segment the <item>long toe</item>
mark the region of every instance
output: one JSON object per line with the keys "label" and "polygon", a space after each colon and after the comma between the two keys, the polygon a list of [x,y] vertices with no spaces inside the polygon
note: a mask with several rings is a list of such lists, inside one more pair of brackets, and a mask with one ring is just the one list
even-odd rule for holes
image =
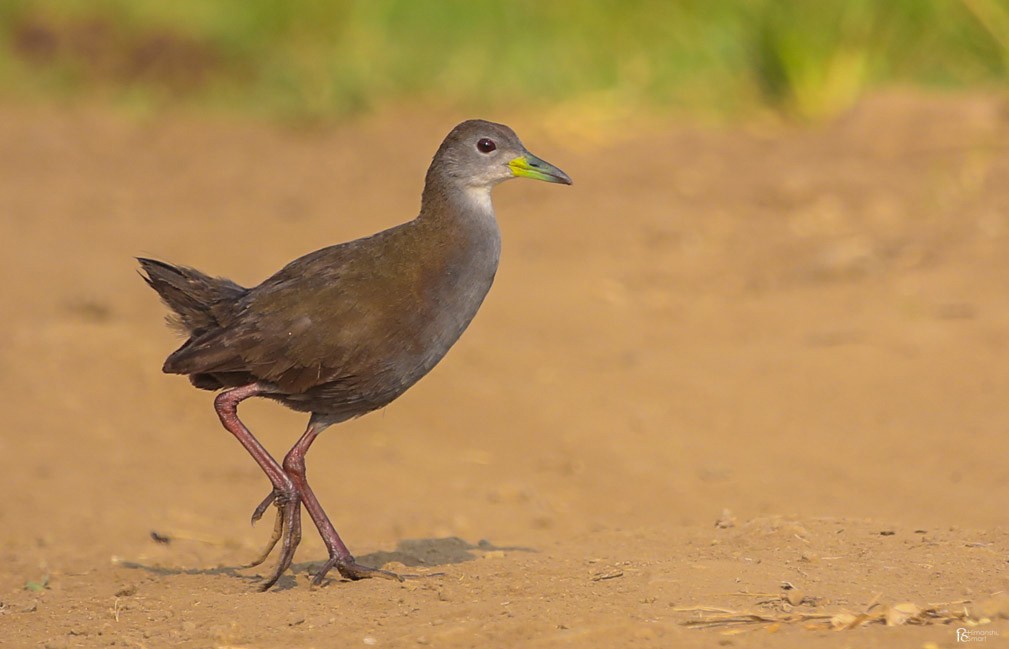
{"label": "long toe", "polygon": [[262,564],[270,555],[283,535],[284,529],[284,516],[283,511],[278,508],[275,520],[274,528],[271,537],[261,555],[250,563],[244,567],[251,568]]}
{"label": "long toe", "polygon": [[336,567],[339,573],[345,578],[353,581],[376,577],[396,580],[401,582],[413,575],[401,575],[393,572],[370,567],[359,564],[352,558],[333,556],[314,574],[312,581],[314,585],[319,585],[331,569]]}
{"label": "long toe", "polygon": [[[268,590],[276,584],[279,579],[291,566],[297,548],[301,540],[301,504],[299,499],[295,498],[293,500],[287,501],[280,505],[283,520],[282,525],[283,529],[281,547],[281,554],[276,569],[270,578],[259,587],[262,592]],[[271,546],[268,550],[272,550]]]}
{"label": "long toe", "polygon": [[361,565],[355,561],[338,563],[336,567],[340,574],[346,578],[353,580],[357,580],[369,578],[381,578],[392,579],[401,582],[405,581],[407,576],[393,572]]}

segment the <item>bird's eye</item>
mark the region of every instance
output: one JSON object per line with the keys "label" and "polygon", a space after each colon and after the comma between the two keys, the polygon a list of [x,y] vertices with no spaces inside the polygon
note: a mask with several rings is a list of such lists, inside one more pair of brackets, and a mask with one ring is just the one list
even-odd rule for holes
{"label": "bird's eye", "polygon": [[477,143],[477,148],[481,153],[488,154],[492,152],[496,149],[496,145],[494,141],[488,138],[481,138]]}

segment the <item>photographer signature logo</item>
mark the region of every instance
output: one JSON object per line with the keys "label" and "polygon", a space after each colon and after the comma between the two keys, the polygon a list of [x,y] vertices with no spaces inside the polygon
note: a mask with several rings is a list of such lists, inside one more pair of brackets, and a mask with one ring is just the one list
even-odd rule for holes
{"label": "photographer signature logo", "polygon": [[991,638],[999,637],[998,631],[993,629],[971,629],[960,627],[955,630],[957,643],[975,643],[984,642]]}

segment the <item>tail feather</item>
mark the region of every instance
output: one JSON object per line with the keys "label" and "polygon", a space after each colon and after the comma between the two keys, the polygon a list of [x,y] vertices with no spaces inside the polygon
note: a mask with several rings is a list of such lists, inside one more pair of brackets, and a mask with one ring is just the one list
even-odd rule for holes
{"label": "tail feather", "polygon": [[141,276],[159,295],[163,301],[175,314],[169,318],[170,324],[190,335],[197,335],[222,324],[221,319],[231,312],[231,307],[237,299],[246,293],[246,289],[228,279],[210,277],[192,268],[175,266],[153,259],[137,258],[142,268]]}

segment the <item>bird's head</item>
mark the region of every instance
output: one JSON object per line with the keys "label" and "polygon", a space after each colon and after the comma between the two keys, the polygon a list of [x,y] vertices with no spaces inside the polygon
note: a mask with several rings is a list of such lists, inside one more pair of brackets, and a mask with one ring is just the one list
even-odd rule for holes
{"label": "bird's head", "polygon": [[570,177],[558,168],[534,155],[527,150],[512,129],[504,125],[482,120],[468,120],[455,127],[448,135],[435,155],[429,173],[437,175],[464,189],[487,190],[505,180],[517,177],[526,177],[553,183],[572,184]]}

